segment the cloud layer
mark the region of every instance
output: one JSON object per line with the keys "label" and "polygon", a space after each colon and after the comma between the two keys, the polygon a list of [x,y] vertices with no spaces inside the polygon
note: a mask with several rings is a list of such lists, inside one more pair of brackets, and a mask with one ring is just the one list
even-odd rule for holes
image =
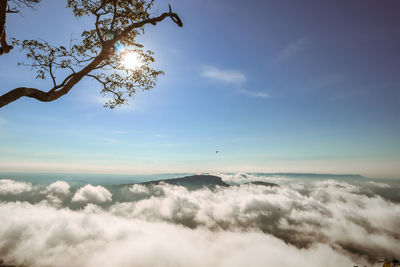
{"label": "cloud layer", "polygon": [[[72,188],[66,182],[58,181],[46,187],[33,186],[28,183],[0,179],[0,212],[2,219],[0,226],[0,259],[9,264],[21,264],[29,266],[228,266],[351,266],[355,264],[372,266],[379,258],[397,257],[400,240],[400,204],[382,196],[376,190],[386,190],[394,185],[373,181],[348,181],[328,179],[295,179],[291,177],[268,177],[238,174],[234,175],[221,175],[225,181],[233,186],[227,187],[205,188],[191,191],[183,187],[164,184],[148,186],[141,185],[104,187],[89,185],[79,188]],[[272,187],[242,183],[251,181],[262,181],[278,183],[280,187]],[[30,197],[22,196],[29,191]],[[7,198],[12,193],[13,199]]]}

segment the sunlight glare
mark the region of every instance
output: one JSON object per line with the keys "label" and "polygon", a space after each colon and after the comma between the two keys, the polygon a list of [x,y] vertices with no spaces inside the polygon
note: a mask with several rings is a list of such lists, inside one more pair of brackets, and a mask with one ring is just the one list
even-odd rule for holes
{"label": "sunlight glare", "polygon": [[125,68],[128,69],[132,70],[140,68],[143,64],[140,59],[138,54],[134,52],[128,52],[124,54],[122,58],[122,62]]}

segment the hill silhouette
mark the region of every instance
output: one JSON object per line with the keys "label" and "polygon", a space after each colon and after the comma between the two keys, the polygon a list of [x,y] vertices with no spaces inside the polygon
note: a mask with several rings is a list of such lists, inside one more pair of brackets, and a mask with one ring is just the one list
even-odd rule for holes
{"label": "hill silhouette", "polygon": [[253,182],[243,183],[245,184],[249,184],[260,185],[270,187],[279,187],[279,185],[274,183],[272,183],[261,181],[251,181]]}
{"label": "hill silhouette", "polygon": [[196,189],[200,189],[204,187],[213,187],[218,186],[227,187],[230,185],[226,183],[220,177],[212,175],[193,175],[191,176],[187,176],[179,178],[167,179],[158,180],[140,183],[138,184],[147,185],[154,185],[158,184],[163,183],[174,185],[180,185],[188,188],[189,189],[195,190]]}

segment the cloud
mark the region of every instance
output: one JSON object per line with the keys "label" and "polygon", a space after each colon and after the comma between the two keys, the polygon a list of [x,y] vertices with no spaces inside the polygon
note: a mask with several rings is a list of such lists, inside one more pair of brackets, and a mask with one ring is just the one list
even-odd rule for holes
{"label": "cloud", "polygon": [[287,60],[298,53],[302,51],[308,47],[310,43],[309,39],[305,37],[303,37],[290,44],[283,48],[275,60],[275,63],[281,63]]}
{"label": "cloud", "polygon": [[143,199],[134,203],[123,203],[113,205],[109,212],[119,216],[143,219],[150,222],[167,222],[193,228],[204,227],[208,229],[223,231],[249,231],[256,229],[280,239],[299,248],[309,248],[317,244],[327,244],[355,260],[360,254],[371,261],[396,255],[396,244],[400,239],[397,228],[400,221],[400,205],[386,201],[378,196],[370,197],[368,191],[361,187],[344,182],[332,181],[299,183],[292,187],[284,186],[289,181],[285,178],[281,187],[268,188],[263,186],[245,185],[214,190],[205,189],[196,191],[190,191],[185,188],[168,185],[156,186],[150,198]]}
{"label": "cloud", "polygon": [[368,184],[375,187],[384,188],[390,188],[390,185],[389,185],[385,183],[379,182],[370,181],[366,183],[368,183]]}
{"label": "cloud", "polygon": [[238,71],[228,70],[221,70],[215,67],[209,66],[207,66],[203,68],[202,75],[204,77],[220,81],[225,83],[234,84],[238,86],[237,92],[251,97],[266,98],[270,96],[265,92],[255,91],[251,91],[243,89],[239,87],[241,84],[245,83],[247,79],[245,75],[242,73]]}
{"label": "cloud", "polygon": [[21,182],[15,181],[8,179],[1,179],[0,182],[0,195],[16,195],[32,191],[33,187],[31,183]]}
{"label": "cloud", "polygon": [[243,89],[238,89],[238,92],[245,95],[253,97],[262,98],[268,98],[269,96],[269,94],[264,92],[258,91],[250,91]]}
{"label": "cloud", "polygon": [[112,200],[112,195],[105,187],[101,186],[94,186],[89,184],[79,189],[75,194],[72,199],[72,202],[95,203],[98,204],[109,202]]}
{"label": "cloud", "polygon": [[[398,193],[399,187],[395,183],[358,180],[310,179],[281,175],[269,176],[242,173],[238,174],[220,174],[224,181],[232,185],[228,187],[204,188],[192,191],[184,187],[165,184],[149,186],[142,185],[100,186],[87,185],[74,192],[66,182],[58,181],[46,187],[36,198],[27,201],[5,201],[0,193],[0,214],[4,215],[0,227],[0,257],[7,264],[18,264],[30,266],[71,266],[74,260],[74,266],[158,266],[167,263],[172,266],[294,266],[344,266],[363,265],[374,266],[376,259],[396,257],[400,235],[398,229],[400,222],[400,202],[387,200],[382,190],[393,190]],[[276,182],[280,187],[270,187],[252,184],[242,184],[253,181]],[[42,202],[50,195],[63,195],[63,202]],[[76,200],[87,206],[76,207]]]}
{"label": "cloud", "polygon": [[246,76],[242,73],[238,71],[230,70],[222,70],[212,66],[206,66],[205,68],[204,66],[202,73],[200,74],[204,77],[216,80],[227,83],[237,84],[238,85],[243,83],[247,80]]}
{"label": "cloud", "polygon": [[130,187],[129,186],[129,191],[135,194],[148,194],[149,192],[148,188],[146,186],[138,184],[135,184]]}
{"label": "cloud", "polygon": [[274,237],[256,231],[242,232],[232,232],[226,231],[216,232],[205,229],[189,229],[178,225],[159,223],[113,216],[99,209],[89,209],[78,211],[60,210],[49,207],[18,202],[12,203],[0,204],[0,214],[7,214],[0,225],[0,256],[6,264],[33,266],[52,266],[56,267],[73,266],[81,267],[126,266],[203,266],[232,267],[247,266],[251,267],[266,266],[296,266],[301,265],[313,267],[320,266],[351,266],[352,261],[325,245],[318,245],[309,249],[299,250]]}
{"label": "cloud", "polygon": [[63,181],[56,181],[48,186],[45,191],[46,194],[52,194],[62,196],[68,196],[70,193],[70,186],[67,182]]}
{"label": "cloud", "polygon": [[46,196],[45,198],[41,203],[47,204],[51,206],[58,207],[60,208],[67,203],[67,198],[71,195],[70,186],[67,182],[63,181],[56,181],[48,186],[41,192]]}

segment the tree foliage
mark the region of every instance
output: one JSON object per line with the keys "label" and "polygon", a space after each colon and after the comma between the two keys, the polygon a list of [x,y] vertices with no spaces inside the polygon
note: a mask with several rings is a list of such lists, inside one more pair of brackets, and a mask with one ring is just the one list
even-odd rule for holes
{"label": "tree foliage", "polygon": [[[148,24],[155,25],[166,18],[171,18],[178,26],[182,27],[182,22],[178,15],[169,7],[169,11],[152,17],[151,12],[155,0],[148,1],[144,0],[67,0],[67,7],[71,8],[77,18],[84,16],[92,16],[95,20],[93,28],[82,31],[80,40],[71,41],[69,47],[61,46],[54,46],[45,41],[33,40],[26,40],[22,41],[14,40],[13,44],[18,46],[27,52],[28,63],[20,63],[23,65],[32,67],[36,72],[36,79],[48,79],[51,83],[50,89],[46,91],[27,87],[18,87],[0,96],[0,108],[24,96],[33,98],[45,102],[53,101],[66,94],[80,81],[85,77],[92,78],[101,85],[101,94],[106,95],[111,95],[111,100],[104,105],[110,108],[126,103],[128,97],[132,96],[137,89],[148,90],[154,87],[158,76],[164,72],[152,69],[150,65],[154,61],[153,52],[143,49],[142,45],[135,42],[138,36],[144,34],[144,26]],[[122,60],[128,53],[135,53],[142,63],[139,67],[130,69],[124,65]],[[63,75],[62,80],[58,78],[59,74]]]}

